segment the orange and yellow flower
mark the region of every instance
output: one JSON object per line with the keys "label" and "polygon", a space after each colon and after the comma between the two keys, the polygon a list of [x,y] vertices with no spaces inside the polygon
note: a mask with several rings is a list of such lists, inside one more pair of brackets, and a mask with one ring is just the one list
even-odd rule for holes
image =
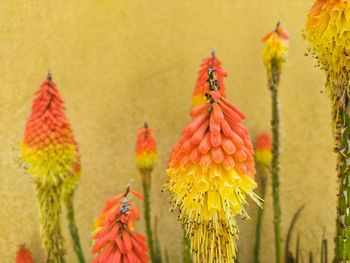
{"label": "orange and yellow flower", "polygon": [[144,127],[139,128],[138,130],[136,146],[136,152],[135,159],[138,169],[143,170],[152,170],[155,162],[157,160],[158,156],[157,150],[156,143],[152,135],[153,129],[149,128],[147,122],[145,122]]}
{"label": "orange and yellow flower", "polygon": [[272,66],[276,66],[277,70],[281,70],[282,63],[286,61],[288,49],[288,45],[289,35],[286,30],[282,27],[278,24],[275,30],[270,32],[263,37],[262,40],[265,44],[262,54],[263,62],[267,69],[268,74],[270,75],[272,70]]}
{"label": "orange and yellow flower", "polygon": [[259,133],[256,138],[255,151],[255,160],[257,164],[261,167],[269,167],[271,163],[272,157],[272,138],[270,134],[266,133]]}
{"label": "orange and yellow flower", "polygon": [[25,244],[23,244],[19,246],[19,250],[17,251],[16,262],[17,263],[35,263],[35,262],[30,251],[25,246]]}
{"label": "orange and yellow flower", "polygon": [[92,263],[107,263],[111,262],[116,263],[131,263],[135,262],[143,263],[147,263],[149,258],[147,254],[149,250],[145,242],[147,242],[147,238],[133,231],[135,220],[140,220],[140,214],[134,203],[131,200],[130,193],[142,199],[143,195],[133,190],[131,190],[129,185],[126,192],[124,194],[113,196],[105,201],[105,207],[103,210],[101,215],[95,220],[94,226],[96,233],[92,236],[95,241],[94,247],[91,252],[93,254],[98,253],[93,259]]}
{"label": "orange and yellow flower", "polygon": [[236,221],[236,215],[241,215],[244,219],[249,217],[244,208],[247,195],[260,205],[260,200],[252,190],[257,186],[254,180],[255,171],[253,154],[254,150],[247,129],[240,123],[245,117],[243,113],[217,91],[210,91],[207,95],[210,101],[194,108],[189,112],[193,119],[182,131],[182,135],[178,142],[173,148],[166,173],[168,182],[163,186],[165,190],[171,193],[170,200],[174,209],[179,208],[179,219],[182,223],[186,233],[191,239],[191,247],[194,262],[232,262],[236,255],[236,248],[235,239],[239,233]]}
{"label": "orange and yellow flower", "polygon": [[43,245],[47,253],[47,261],[58,262],[64,262],[63,258],[65,253],[61,231],[61,223],[60,219],[62,194],[62,187],[70,184],[67,178],[71,180],[72,170],[72,164],[76,161],[77,148],[74,141],[70,125],[64,113],[65,108],[63,102],[54,82],[52,81],[50,71],[46,80],[44,80],[39,89],[35,94],[37,95],[33,103],[31,114],[26,123],[24,139],[21,145],[21,158],[29,165],[29,171],[34,177],[36,185],[37,197],[40,209],[41,231]]}
{"label": "orange and yellow flower", "polygon": [[192,108],[196,107],[207,102],[208,101],[205,95],[209,92],[208,75],[208,69],[213,68],[218,81],[220,85],[220,95],[226,98],[225,89],[224,78],[227,77],[227,72],[223,70],[221,66],[221,61],[215,56],[214,49],[211,56],[203,59],[202,62],[200,71],[198,72],[198,76],[196,84],[193,92],[192,99]]}
{"label": "orange and yellow flower", "polygon": [[70,124],[64,113],[65,108],[63,102],[54,82],[48,77],[41,85],[39,90],[35,93],[37,96],[33,103],[32,112],[26,124],[24,140],[21,146],[21,152],[23,160],[29,164],[29,172],[35,176],[37,183],[44,185],[56,185],[61,183],[68,174],[71,169],[75,156],[76,147],[74,142]]}
{"label": "orange and yellow flower", "polygon": [[307,22],[305,27],[303,37],[311,43],[310,51],[318,60],[322,69],[326,71],[327,77],[327,86],[331,87],[335,84],[333,80],[336,80],[335,86],[343,83],[342,82],[348,83],[350,67],[350,50],[349,46],[350,40],[350,2],[345,0],[317,0],[312,7],[308,15]]}

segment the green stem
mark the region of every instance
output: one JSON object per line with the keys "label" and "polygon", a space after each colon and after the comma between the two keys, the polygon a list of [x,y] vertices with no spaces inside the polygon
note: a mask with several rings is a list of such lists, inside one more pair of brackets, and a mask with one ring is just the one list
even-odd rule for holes
{"label": "green stem", "polygon": [[[350,258],[350,213],[349,209],[350,203],[350,171],[349,167],[350,159],[350,146],[349,142],[350,136],[350,117],[347,110],[348,106],[347,98],[345,98],[343,104],[341,104],[334,110],[335,118],[335,151],[338,155],[338,163],[337,168],[339,184],[338,203],[337,212],[335,246],[335,255],[332,263],[349,262]],[[343,95],[342,91],[346,90],[345,86],[338,89],[340,91],[338,96],[339,98]]]}
{"label": "green stem", "polygon": [[274,213],[274,229],[275,243],[276,263],[282,263],[282,244],[281,221],[281,210],[280,206],[279,185],[279,120],[279,113],[278,90],[279,79],[280,73],[278,67],[276,63],[272,62],[272,66],[271,75],[269,79],[269,87],[271,91],[272,95],[272,119],[271,123],[272,127],[272,133],[273,141],[271,170],[272,178],[273,209]]}
{"label": "green stem", "polygon": [[191,246],[191,241],[184,233],[183,242],[183,251],[184,263],[191,263],[191,261],[192,263],[190,250]]}
{"label": "green stem", "polygon": [[73,197],[70,197],[66,203],[67,215],[68,220],[68,224],[73,243],[73,247],[77,257],[79,263],[85,263],[84,255],[81,247],[80,240],[78,232],[78,229],[75,223],[74,209],[73,204]]}
{"label": "green stem", "polygon": [[151,262],[155,263],[156,262],[153,243],[152,231],[151,227],[150,208],[150,198],[149,194],[151,186],[151,171],[149,170],[142,170],[141,172],[143,189],[144,197],[144,215],[146,231],[147,236],[148,240],[148,246],[150,250],[150,252]]}
{"label": "green stem", "polygon": [[[254,251],[254,261],[255,263],[259,263],[260,240],[261,240],[261,229],[263,213],[264,210],[259,208],[258,212],[256,230],[256,241]],[[264,174],[261,176],[260,191],[260,195],[259,195],[263,200],[265,196],[266,186],[266,179],[269,175],[269,169],[267,168],[263,168],[262,170]]]}

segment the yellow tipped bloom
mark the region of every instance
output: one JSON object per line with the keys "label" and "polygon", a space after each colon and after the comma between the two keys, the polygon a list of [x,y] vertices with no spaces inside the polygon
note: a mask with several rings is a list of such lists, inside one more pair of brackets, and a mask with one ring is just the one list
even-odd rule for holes
{"label": "yellow tipped bloom", "polygon": [[265,46],[262,53],[263,62],[267,69],[269,76],[272,70],[272,66],[275,65],[279,71],[281,69],[282,63],[286,61],[288,49],[288,42],[289,36],[285,29],[277,24],[276,30],[272,31],[266,35],[262,38],[262,42],[265,42]]}
{"label": "yellow tipped bloom", "polygon": [[[339,84],[348,83],[350,66],[350,5],[349,1],[341,0],[317,0],[309,12],[303,36],[307,40],[311,43],[310,51],[318,60],[322,69],[326,71],[327,77],[327,86],[331,88]],[[337,80],[335,84],[332,80]],[[330,90],[332,95],[334,91]]]}
{"label": "yellow tipped bloom", "polygon": [[272,147],[272,138],[270,134],[266,133],[259,133],[256,138],[255,153],[255,160],[257,165],[261,167],[269,167],[271,163],[272,157],[272,151],[271,153]]}
{"label": "yellow tipped bloom", "polygon": [[255,172],[253,155],[253,149],[247,129],[241,124],[241,120],[245,118],[243,114],[217,91],[210,91],[207,95],[210,101],[191,110],[190,115],[195,118],[182,130],[182,136],[173,148],[166,173],[167,177],[167,182],[164,186],[165,191],[171,192],[170,200],[174,209],[180,210],[178,218],[183,225],[185,232],[191,239],[191,249],[194,262],[232,262],[236,256],[236,249],[235,239],[239,233],[236,221],[236,215],[240,214],[244,219],[249,217],[244,208],[247,195],[260,204],[259,198],[252,191],[256,186],[254,179]]}
{"label": "yellow tipped bloom", "polygon": [[152,135],[153,129],[149,128],[147,122],[145,122],[144,127],[137,129],[139,130],[137,135],[136,150],[135,161],[139,170],[152,170],[154,164],[158,157],[157,149],[156,148],[156,143]]}

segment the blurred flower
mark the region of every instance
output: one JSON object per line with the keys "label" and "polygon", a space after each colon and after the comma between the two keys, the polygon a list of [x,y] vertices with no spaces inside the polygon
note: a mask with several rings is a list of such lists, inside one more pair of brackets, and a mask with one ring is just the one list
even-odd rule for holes
{"label": "blurred flower", "polygon": [[257,165],[261,167],[269,167],[271,163],[272,157],[272,151],[271,153],[272,147],[272,138],[270,134],[266,133],[259,133],[256,138],[255,151],[255,160]]}
{"label": "blurred flower", "polygon": [[20,245],[18,250],[17,253],[16,259],[16,263],[33,263],[35,262],[30,251],[25,247],[25,244],[21,244],[23,245]]}
{"label": "blurred flower", "polygon": [[26,123],[24,139],[21,145],[21,157],[29,166],[29,171],[34,177],[36,186],[37,196],[40,208],[41,230],[43,245],[47,253],[47,261],[62,262],[64,261],[63,257],[65,253],[63,245],[63,238],[61,232],[61,223],[60,219],[61,209],[62,186],[71,173],[72,165],[76,157],[76,148],[71,129],[70,124],[64,113],[65,108],[62,100],[56,88],[56,84],[52,81],[50,72],[48,72],[47,79],[43,81],[39,90],[34,94],[38,96],[34,100],[31,114]]}
{"label": "blurred flower", "polygon": [[105,201],[105,207],[102,212],[102,213],[95,221],[94,228],[97,229],[92,238],[96,241],[91,252],[92,254],[99,253],[93,259],[92,263],[106,263],[111,262],[115,263],[130,262],[139,262],[144,263],[148,262],[149,257],[146,253],[150,249],[143,243],[147,242],[147,238],[133,231],[135,220],[140,220],[140,213],[130,198],[131,198],[130,193],[140,198],[144,197],[139,193],[130,189],[130,185],[128,185],[126,192],[123,194],[111,197]]}
{"label": "blurred flower", "polygon": [[343,93],[349,93],[348,85],[350,77],[350,49],[349,51],[350,35],[349,27],[350,19],[350,5],[349,1],[341,0],[317,0],[312,7],[308,15],[307,22],[304,31],[303,37],[311,43],[310,52],[319,62],[319,66],[325,71],[327,76],[326,81],[326,86],[335,105],[335,108],[344,107],[345,101],[344,96],[339,95]]}
{"label": "blurred flower", "polygon": [[227,77],[227,72],[223,70],[221,66],[221,62],[215,55],[215,48],[213,47],[211,56],[203,59],[202,62],[200,71],[198,72],[198,76],[194,91],[192,97],[192,106],[193,108],[207,102],[205,94],[209,92],[208,75],[208,69],[213,68],[218,81],[220,85],[220,90],[221,96],[226,97],[225,93],[225,89],[224,78]]}
{"label": "blurred flower", "polygon": [[235,238],[239,234],[235,216],[239,213],[244,219],[249,217],[243,206],[246,204],[246,195],[250,196],[254,201],[260,204],[259,198],[252,191],[256,186],[254,179],[255,172],[253,154],[253,147],[247,129],[240,123],[246,116],[217,91],[210,91],[207,96],[210,101],[191,110],[190,115],[195,118],[182,130],[182,135],[178,142],[173,148],[167,171],[167,182],[164,186],[165,190],[172,193],[170,199],[173,205],[173,209],[179,208],[179,219],[182,223],[187,234],[191,239],[191,247],[194,262],[212,262],[215,258],[215,262],[232,262],[236,254]]}
{"label": "blurred flower", "polygon": [[136,146],[136,152],[135,159],[137,166],[139,170],[149,170],[149,171],[153,169],[153,166],[158,157],[157,149],[156,147],[156,143],[152,135],[153,129],[149,128],[147,122],[145,122],[144,127],[138,129],[137,139]]}
{"label": "blurred flower", "polygon": [[273,64],[276,65],[277,69],[280,70],[282,63],[286,61],[288,49],[288,43],[289,35],[284,28],[279,25],[278,22],[276,29],[270,32],[262,38],[262,42],[265,42],[265,46],[261,54],[269,75],[271,74]]}
{"label": "blurred flower", "polygon": [[317,0],[309,12],[303,36],[307,40],[311,43],[310,51],[318,60],[323,70],[331,77],[327,79],[328,85],[332,85],[332,81],[329,79],[337,80],[337,83],[344,81],[348,81],[349,77],[350,61],[350,52],[349,48],[350,36],[349,30],[350,16],[350,5],[349,1],[341,0]]}
{"label": "blurred flower", "polygon": [[21,146],[21,151],[22,157],[29,165],[29,172],[35,176],[36,182],[42,185],[58,185],[67,175],[70,170],[75,157],[76,146],[75,146],[71,129],[70,124],[64,113],[65,108],[63,102],[54,82],[48,77],[41,85],[40,90],[35,93],[37,96],[33,103],[32,112],[26,124],[24,140]]}

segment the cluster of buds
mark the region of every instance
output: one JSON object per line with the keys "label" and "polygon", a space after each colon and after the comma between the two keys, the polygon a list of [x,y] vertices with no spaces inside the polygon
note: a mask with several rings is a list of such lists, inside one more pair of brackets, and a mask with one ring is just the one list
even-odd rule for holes
{"label": "cluster of buds", "polygon": [[92,254],[98,253],[93,259],[92,263],[107,263],[111,262],[116,263],[121,263],[125,262],[130,263],[134,262],[147,263],[149,258],[147,254],[149,250],[145,242],[147,242],[147,238],[133,231],[135,223],[135,220],[140,220],[140,214],[134,203],[131,200],[131,194],[139,198],[143,198],[143,195],[131,189],[130,183],[125,193],[111,197],[105,201],[105,206],[100,216],[94,222],[95,233],[92,238],[96,241],[91,252]]}
{"label": "cluster of buds", "polygon": [[139,170],[142,172],[143,171],[152,171],[154,164],[158,157],[156,143],[152,135],[153,129],[149,128],[147,122],[145,122],[143,127],[142,127],[138,129],[136,146],[136,150],[135,161]]}
{"label": "cluster of buds", "polygon": [[266,168],[270,167],[271,162],[272,158],[272,138],[270,134],[266,133],[259,133],[256,138],[255,149],[255,159],[257,166],[261,167],[262,168]]}
{"label": "cluster of buds", "polygon": [[275,67],[279,72],[281,69],[282,63],[286,61],[288,49],[288,45],[289,35],[285,29],[281,27],[279,22],[278,22],[275,30],[271,31],[262,38],[262,42],[264,42],[265,46],[262,53],[263,62],[267,70],[269,77],[272,73],[273,67]]}
{"label": "cluster of buds", "polygon": [[243,113],[229,101],[217,90],[213,89],[211,84],[215,83],[212,74],[212,70],[209,70],[209,82],[210,88],[206,96],[209,101],[191,110],[190,115],[194,118],[182,131],[182,135],[178,142],[173,148],[166,173],[168,182],[163,186],[165,190],[171,193],[170,199],[174,208],[179,210],[178,218],[183,225],[186,233],[191,239],[191,248],[194,262],[213,262],[214,258],[218,262],[232,262],[236,255],[236,249],[235,239],[239,233],[236,221],[236,215],[240,214],[244,219],[249,217],[243,206],[246,204],[246,194],[259,204],[259,199],[252,190],[257,186],[254,180],[255,171],[253,154],[254,150],[247,129],[240,123],[245,117]]}
{"label": "cluster of buds", "polygon": [[51,75],[49,72],[47,79],[44,80],[39,89],[35,94],[37,95],[33,103],[32,112],[26,124],[24,140],[21,146],[22,159],[29,164],[29,172],[34,175],[37,182],[43,185],[59,185],[68,174],[71,169],[75,156],[76,147],[74,143],[72,131],[69,122],[64,113],[65,107],[55,84],[51,79]]}
{"label": "cluster of buds", "polygon": [[221,66],[221,62],[215,55],[215,46],[212,49],[212,55],[203,59],[202,60],[201,68],[198,73],[198,76],[192,97],[192,108],[196,107],[202,104],[207,102],[206,94],[209,92],[208,73],[208,69],[212,68],[219,83],[220,87],[220,92],[221,96],[226,98],[225,89],[224,78],[227,77],[227,72],[223,70]]}
{"label": "cluster of buds", "polygon": [[33,263],[35,262],[30,251],[26,248],[25,244],[21,244],[23,245],[20,245],[18,250],[17,253],[16,259],[16,263]]}

